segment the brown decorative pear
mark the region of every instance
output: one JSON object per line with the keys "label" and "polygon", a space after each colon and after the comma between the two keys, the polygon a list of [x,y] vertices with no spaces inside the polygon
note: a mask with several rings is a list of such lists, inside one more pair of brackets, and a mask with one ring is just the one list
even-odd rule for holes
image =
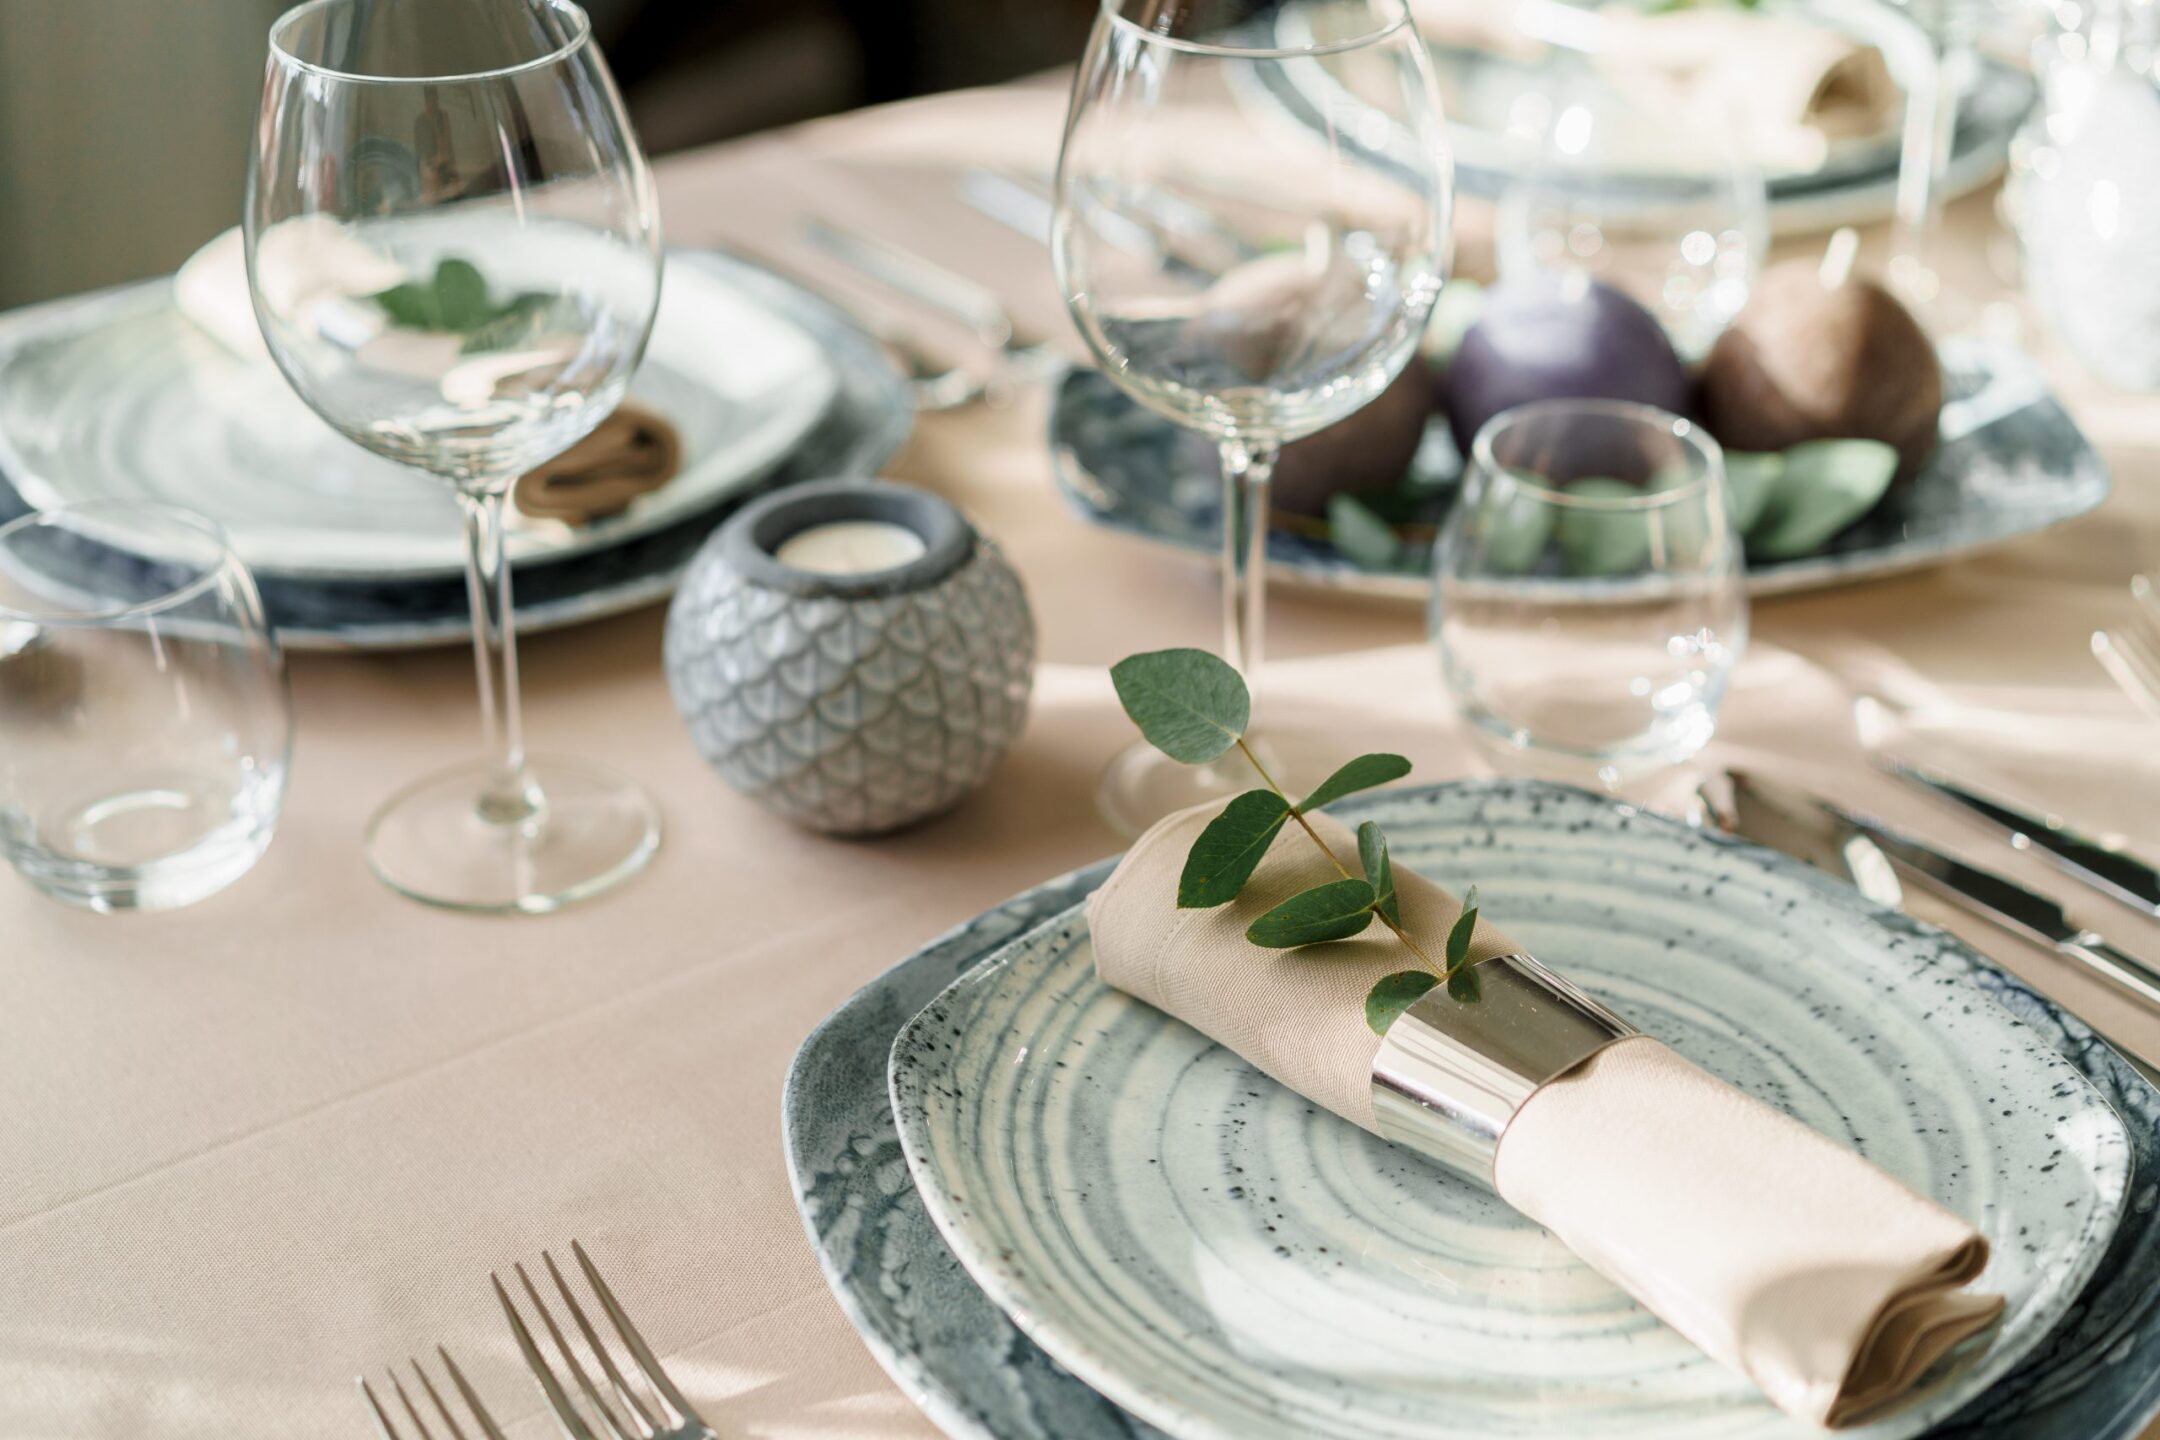
{"label": "brown decorative pear", "polygon": [[1900,456],[1899,479],[1909,479],[1935,447],[1943,395],[1942,375],[1933,344],[1910,313],[1880,285],[1860,278],[1825,284],[1818,265],[1790,260],[1765,271],[1741,313],[1715,344],[1700,374],[1698,402],[1702,420],[1725,448],[1744,452],[1771,452],[1816,439],[1853,437],[1878,440],[1895,448]]}
{"label": "brown decorative pear", "polygon": [[1339,493],[1356,493],[1393,488],[1403,480],[1420,445],[1432,407],[1432,388],[1420,362],[1413,358],[1411,365],[1365,407],[1338,422],[1282,448],[1273,480],[1273,504],[1283,512],[1312,516],[1326,515],[1330,498]]}

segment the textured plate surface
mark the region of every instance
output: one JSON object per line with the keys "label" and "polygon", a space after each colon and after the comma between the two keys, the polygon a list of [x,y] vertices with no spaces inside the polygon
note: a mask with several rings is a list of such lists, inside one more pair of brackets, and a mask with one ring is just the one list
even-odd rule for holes
{"label": "textured plate surface", "polygon": [[[0,338],[0,470],[35,507],[90,499],[147,499],[181,504],[220,522],[239,556],[259,575],[346,579],[455,578],[464,567],[460,519],[449,488],[367,451],[336,433],[308,409],[273,365],[236,357],[176,308],[170,282],[155,281],[41,315]],[[652,339],[631,388],[631,397],[675,426],[683,446],[682,470],[667,486],[635,501],[623,514],[585,527],[520,521],[507,538],[513,561],[564,558],[603,549],[666,527],[758,481],[818,423],[839,380],[816,340],[797,321],[711,270],[672,258]]]}
{"label": "textured plate surface", "polygon": [[[1940,449],[1910,484],[1897,487],[1878,509],[1812,556],[1750,564],[1747,588],[1756,596],[1801,591],[1910,571],[2034,534],[2095,509],[2109,493],[2107,468],[2028,358],[2001,347],[1959,342],[1945,345],[1946,400]],[[1220,534],[1219,480],[1213,450],[1205,440],[1138,406],[1097,371],[1074,370],[1065,375],[1054,398],[1050,435],[1059,487],[1084,518],[1185,549],[1216,553]],[[1424,600],[1430,588],[1424,547],[1392,570],[1359,567],[1320,535],[1276,528],[1268,536],[1272,575],[1350,591]],[[1419,463],[1434,476],[1436,521],[1449,503],[1456,457],[1437,418]]]}
{"label": "textured plate surface", "polygon": [[[1073,911],[958,982],[903,1029],[893,1048],[892,1089],[902,1143],[928,1209],[964,1265],[1043,1347],[1113,1400],[1182,1436],[1775,1436],[1808,1434],[1485,1191],[1402,1154],[1272,1084],[1224,1049],[1093,979],[1084,919]],[[1681,827],[1559,787],[1500,786],[1407,791],[1373,801],[1398,855],[1458,890],[1475,879],[1495,913],[1534,951],[1699,1064],[1846,1143],[1979,1225],[1995,1246],[1984,1285],[2007,1296],[2008,1316],[1984,1353],[1940,1372],[1910,1406],[1859,1435],[1912,1435],[1966,1403],[2048,1335],[2095,1267],[2124,1204],[2128,1135],[2108,1104],[2046,1041],[1991,1004],[1972,978],[1985,964],[1943,935],[1884,920],[1852,892]]]}
{"label": "textured plate surface", "polygon": [[[516,606],[521,632],[532,633],[603,618],[664,599],[704,537],[749,495],[804,480],[871,474],[899,447],[913,420],[905,385],[875,342],[827,304],[760,268],[709,250],[670,253],[669,285],[694,272],[711,276],[784,318],[813,340],[834,380],[830,399],[812,427],[755,483],[719,496],[658,528],[616,536],[585,554],[514,559]],[[469,642],[471,621],[461,573],[365,580],[269,575],[258,576],[266,606],[284,644],[296,649],[394,649]],[[12,486],[13,474],[0,464],[0,521],[29,508]],[[124,298],[145,287],[130,287],[113,298]]]}

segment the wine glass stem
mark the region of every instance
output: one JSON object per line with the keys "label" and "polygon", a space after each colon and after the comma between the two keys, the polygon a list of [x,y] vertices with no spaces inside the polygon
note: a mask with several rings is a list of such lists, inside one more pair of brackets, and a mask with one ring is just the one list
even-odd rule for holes
{"label": "wine glass stem", "polygon": [[1265,639],[1266,542],[1269,520],[1270,486],[1279,450],[1278,445],[1234,437],[1220,443],[1222,482],[1224,659],[1240,672],[1249,691],[1257,691]]}
{"label": "wine glass stem", "polygon": [[1936,271],[1946,176],[1953,148],[1960,103],[1974,58],[1970,45],[1937,43],[1932,48],[1932,61],[1921,81],[1908,95],[1898,182],[1896,253],[1911,282],[1923,288],[1922,300],[1933,300],[1939,281]]}
{"label": "wine glass stem", "polygon": [[467,551],[467,579],[474,626],[475,657],[485,742],[494,770],[478,806],[481,819],[496,825],[534,825],[542,815],[544,800],[526,768],[522,729],[510,573],[505,556],[506,491],[496,486],[477,493],[459,488]]}

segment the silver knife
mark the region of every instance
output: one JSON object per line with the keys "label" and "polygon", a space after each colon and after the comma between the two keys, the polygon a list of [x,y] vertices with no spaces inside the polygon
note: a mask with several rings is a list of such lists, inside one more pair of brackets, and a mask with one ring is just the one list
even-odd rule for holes
{"label": "silver knife", "polygon": [[2002,800],[1974,790],[1930,768],[1882,755],[1871,756],[1877,767],[1916,786],[1933,797],[1980,819],[2006,838],[2014,849],[2035,851],[2058,870],[2145,915],[2160,918],[2160,871],[2116,844],[2081,832],[2056,815],[2028,813]]}
{"label": "silver knife", "polygon": [[1879,903],[1898,904],[1894,876],[1888,889],[1869,874],[1870,862],[1852,860],[1856,842],[1872,849],[1897,872],[1967,911],[2068,958],[2160,1010],[2160,969],[2070,921],[2060,905],[2008,878],[1959,861],[1874,820],[1799,789],[1736,771],[1730,776],[1734,800],[1728,811],[1739,833],[1848,879]]}

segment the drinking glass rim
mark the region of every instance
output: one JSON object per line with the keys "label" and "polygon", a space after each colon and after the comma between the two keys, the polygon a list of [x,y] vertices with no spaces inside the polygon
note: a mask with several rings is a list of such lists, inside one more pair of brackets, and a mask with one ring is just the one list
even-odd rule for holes
{"label": "drinking glass rim", "polygon": [[30,511],[0,526],[0,551],[17,534],[73,516],[100,513],[127,516],[154,515],[191,531],[217,548],[217,558],[187,580],[147,600],[95,610],[83,609],[62,611],[26,610],[0,600],[0,619],[47,628],[98,626],[173,609],[205,594],[238,559],[221,524],[206,515],[166,501],[90,500],[69,502]]}
{"label": "drinking glass rim", "polygon": [[538,69],[563,61],[591,41],[590,16],[573,0],[533,0],[538,4],[569,18],[574,30],[568,39],[551,51],[523,61],[486,70],[435,75],[403,76],[369,75],[346,71],[300,58],[280,42],[289,27],[307,15],[341,5],[352,5],[356,0],[306,0],[273,20],[269,33],[269,50],[279,63],[296,70],[345,83],[384,85],[436,85],[497,79]]}
{"label": "drinking glass rim", "polygon": [[[1118,13],[1120,0],[1100,0],[1100,13],[1111,25],[1129,32],[1147,42],[1186,53],[1219,58],[1249,60],[1288,60],[1322,57],[1350,52],[1380,43],[1410,24],[1409,0],[1379,0],[1394,11],[1393,17],[1376,29],[1348,39],[1315,44],[1268,47],[1251,47],[1213,44],[1170,35],[1144,27]],[[329,0],[312,0],[314,4]]]}
{"label": "drinking glass rim", "polygon": [[[1472,441],[1471,465],[1491,474],[1506,474],[1514,485],[1543,502],[1566,508],[1618,512],[1656,509],[1694,497],[1724,471],[1722,446],[1707,431],[1687,418],[1647,403],[1585,398],[1558,398],[1523,403],[1495,414],[1482,424]],[[1704,463],[1699,474],[1687,484],[1666,490],[1614,497],[1581,496],[1551,485],[1524,470],[1498,461],[1491,451],[1497,431],[1526,419],[1561,413],[1589,414],[1646,424],[1696,450]]]}

